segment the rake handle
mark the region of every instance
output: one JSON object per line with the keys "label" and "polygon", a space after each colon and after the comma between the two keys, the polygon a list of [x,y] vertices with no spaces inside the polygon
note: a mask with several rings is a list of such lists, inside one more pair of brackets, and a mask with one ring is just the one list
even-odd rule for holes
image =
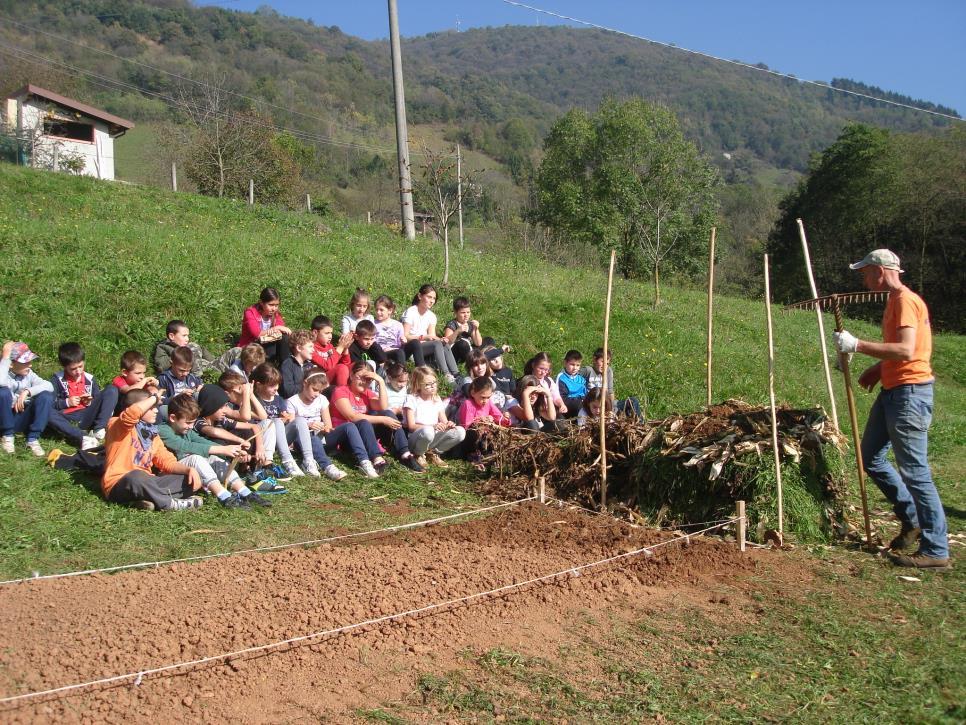
{"label": "rake handle", "polygon": [[[855,453],[866,537],[866,544],[870,549],[873,545],[872,538],[870,516],[865,482],[864,465],[862,456],[855,399],[850,370],[848,354],[839,352],[839,360],[844,379],[852,433],[853,445]],[[843,318],[838,296],[833,294],[830,298],[836,326],[836,331],[841,333],[844,329]]]}

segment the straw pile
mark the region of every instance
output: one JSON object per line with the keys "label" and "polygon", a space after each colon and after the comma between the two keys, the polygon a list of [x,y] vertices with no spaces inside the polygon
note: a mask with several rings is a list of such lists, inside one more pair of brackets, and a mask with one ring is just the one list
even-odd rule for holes
{"label": "straw pile", "polygon": [[[736,500],[746,500],[750,535],[761,540],[767,530],[777,528],[777,502],[768,408],[730,400],[699,412],[643,422],[619,416],[608,423],[606,437],[608,468],[608,505],[612,511],[636,522],[664,526],[720,520],[734,515]],[[801,540],[824,540],[846,531],[846,489],[842,455],[846,441],[820,408],[798,409],[783,407],[777,410],[781,454],[786,532]],[[487,492],[513,497],[531,489],[537,477],[544,476],[548,495],[597,509],[600,499],[600,461],[599,428],[595,425],[582,429],[574,427],[561,436],[514,429],[495,429],[490,432],[490,452],[484,459],[494,477],[484,487]]]}

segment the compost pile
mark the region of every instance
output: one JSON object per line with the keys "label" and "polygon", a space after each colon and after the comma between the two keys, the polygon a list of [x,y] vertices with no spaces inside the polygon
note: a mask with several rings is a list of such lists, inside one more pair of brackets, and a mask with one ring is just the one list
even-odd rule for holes
{"label": "compost pile", "polygon": [[[777,528],[777,493],[771,437],[770,409],[730,399],[700,412],[646,421],[618,417],[608,422],[606,433],[608,472],[608,508],[632,521],[657,525],[684,525],[733,517],[736,500],[746,500],[751,533],[761,539],[767,529]],[[846,531],[846,489],[843,465],[844,438],[820,408],[802,409],[783,407],[777,409],[779,447],[781,455],[786,528],[805,540],[825,539]],[[599,430],[596,424],[585,428],[572,427],[566,434],[536,433],[519,429],[495,429],[490,432],[492,450],[484,459],[494,477],[485,487],[487,492],[514,497],[533,490],[534,482],[543,476],[548,494],[592,508],[599,506],[601,488]]]}

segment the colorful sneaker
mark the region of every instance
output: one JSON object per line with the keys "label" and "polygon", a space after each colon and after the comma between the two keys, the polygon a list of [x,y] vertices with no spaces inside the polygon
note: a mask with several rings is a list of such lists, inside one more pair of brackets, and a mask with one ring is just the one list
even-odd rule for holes
{"label": "colorful sneaker", "polygon": [[163,510],[168,511],[176,511],[200,509],[204,502],[200,496],[192,496],[186,499],[173,499],[169,507]]}
{"label": "colorful sneaker", "polygon": [[255,483],[247,485],[249,489],[262,495],[271,494],[283,494],[288,493],[287,489],[272,477],[267,477]]}
{"label": "colorful sneaker", "polygon": [[101,443],[94,436],[88,435],[83,436],[80,448],[81,451],[85,451],[93,449],[98,447]]}
{"label": "colorful sneaker", "polygon": [[428,468],[429,464],[424,454],[419,456],[415,457],[416,461],[419,466],[424,469]]}
{"label": "colorful sneaker", "polygon": [[269,507],[273,506],[270,502],[257,493],[253,492],[242,499],[243,504],[247,506]]}
{"label": "colorful sneaker", "polygon": [[378,478],[379,474],[376,470],[371,461],[366,459],[359,463],[359,468],[367,478]]}
{"label": "colorful sneaker", "polygon": [[15,452],[14,441],[14,436],[2,436],[2,442],[0,442],[0,446],[5,453],[11,454]]}
{"label": "colorful sneaker", "polygon": [[302,468],[306,476],[318,478],[322,476],[315,460],[308,460],[303,462]]}
{"label": "colorful sneaker", "polygon": [[324,473],[327,478],[333,481],[339,481],[345,478],[348,474],[340,469],[333,463],[326,467]]}
{"label": "colorful sneaker", "polygon": [[[294,459],[288,459],[290,460],[283,461],[284,471],[288,476],[288,478],[280,478],[276,477],[277,480],[291,480],[292,477],[300,477],[305,475]],[[277,467],[273,465],[273,469]]]}
{"label": "colorful sneaker", "polygon": [[271,477],[278,481],[290,481],[294,477],[282,466],[275,463],[271,463],[262,469],[258,469],[259,475],[257,480],[261,480],[267,477]]}
{"label": "colorful sneaker", "polygon": [[250,507],[246,500],[242,498],[236,493],[232,493],[229,497],[221,500],[219,502],[224,508],[248,508]]}
{"label": "colorful sneaker", "polygon": [[94,437],[99,441],[102,442],[106,439],[106,428],[99,428],[93,432]]}
{"label": "colorful sneaker", "polygon": [[47,455],[37,440],[27,441],[26,445],[33,455],[43,458]]}
{"label": "colorful sneaker", "polygon": [[425,468],[420,464],[415,456],[411,455],[401,459],[402,464],[414,473],[418,474],[425,473]]}

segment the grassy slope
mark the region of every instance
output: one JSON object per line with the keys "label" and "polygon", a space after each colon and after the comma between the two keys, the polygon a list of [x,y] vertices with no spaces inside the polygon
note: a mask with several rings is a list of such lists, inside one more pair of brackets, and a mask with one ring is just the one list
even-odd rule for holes
{"label": "grassy slope", "polygon": [[[1,166],[0,171],[0,232],[6,259],[1,272],[4,298],[0,321],[4,337],[24,338],[43,356],[34,367],[44,375],[54,372],[56,345],[67,339],[79,339],[88,351],[88,366],[103,382],[113,377],[120,352],[133,346],[148,353],[169,318],[186,318],[194,339],[219,350],[225,335],[237,331],[242,311],[266,284],[280,288],[287,322],[297,328],[320,311],[337,318],[355,285],[389,293],[403,306],[421,282],[442,277],[439,246],[421,238],[410,244],[378,228],[149,189],[134,188]],[[472,484],[457,470],[426,485],[399,474],[369,485],[356,476],[340,487],[303,482],[271,512],[241,515],[207,507],[195,517],[156,516],[103,505],[91,491],[93,482],[44,469],[23,453],[0,460],[0,577],[233,549],[319,536],[335,527],[364,528],[382,522],[473,504]],[[509,361],[516,370],[533,351],[549,350],[556,361],[572,346],[588,353],[599,344],[605,281],[599,272],[560,269],[528,257],[494,257],[469,252],[453,257],[452,289],[441,293],[439,316],[446,320],[448,300],[458,292],[469,294],[485,331],[515,346]],[[619,394],[636,394],[647,401],[650,415],[700,408],[704,399],[704,294],[669,287],[664,305],[654,313],[648,286],[617,280],[611,329]],[[954,531],[963,530],[966,423],[966,343],[962,337],[938,335],[934,355],[938,384],[931,458]],[[715,398],[739,397],[756,402],[767,401],[764,313],[760,302],[720,297],[716,302]],[[775,315],[779,398],[801,406],[822,403],[825,395],[812,314]],[[948,604],[938,588],[910,604],[944,613]],[[861,336],[876,336],[874,327],[857,321],[849,327]],[[864,419],[872,396],[859,394],[860,420]],[[384,506],[401,498],[414,508]],[[844,398],[839,400],[840,416],[846,421]],[[923,647],[939,646],[939,633]]]}

